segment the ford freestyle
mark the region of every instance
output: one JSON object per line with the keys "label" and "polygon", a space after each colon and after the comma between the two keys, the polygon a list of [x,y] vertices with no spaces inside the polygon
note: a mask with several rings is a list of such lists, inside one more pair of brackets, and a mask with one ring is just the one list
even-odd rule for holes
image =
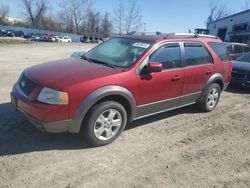
{"label": "ford freestyle", "polygon": [[205,111],[211,111],[217,106],[221,92],[230,82],[232,67],[227,51],[221,40],[212,36],[185,34],[167,34],[169,35],[147,36],[137,35],[115,37],[97,46],[86,53],[80,59],[70,58],[41,64],[25,69],[14,86],[11,95],[12,102],[30,121],[35,126],[48,132],[55,133],[67,132],[72,133],[81,133],[90,145],[99,146],[113,142],[121,133],[126,125],[134,120],[195,103]]}

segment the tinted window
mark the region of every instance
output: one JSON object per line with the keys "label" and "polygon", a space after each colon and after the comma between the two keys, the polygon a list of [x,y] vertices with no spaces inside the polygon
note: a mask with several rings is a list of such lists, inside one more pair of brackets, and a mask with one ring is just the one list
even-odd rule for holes
{"label": "tinted window", "polygon": [[245,52],[250,52],[250,47],[248,46],[244,47],[243,48],[244,52],[247,53]]}
{"label": "tinted window", "polygon": [[205,63],[213,63],[213,60],[211,55],[205,47],[204,50]]}
{"label": "tinted window", "polygon": [[237,53],[243,53],[243,47],[240,45],[234,45],[234,52]]}
{"label": "tinted window", "polygon": [[250,63],[250,52],[249,52],[245,54],[240,57],[237,61],[241,61]]}
{"label": "tinted window", "polygon": [[184,44],[185,48],[185,62],[186,66],[191,66],[204,64],[205,63],[204,60],[204,50],[202,45],[198,43],[186,43]]}
{"label": "tinted window", "polygon": [[181,63],[180,50],[179,44],[168,44],[163,46],[150,56],[150,61],[153,62],[159,62],[163,64],[164,69],[170,69],[177,68],[181,67]]}
{"label": "tinted window", "polygon": [[222,61],[229,61],[229,59],[230,59],[226,48],[222,43],[212,42],[207,43],[209,44],[209,45],[219,57]]}
{"label": "tinted window", "polygon": [[229,53],[234,53],[233,48],[233,47],[234,46],[231,45],[227,46],[227,49]]}

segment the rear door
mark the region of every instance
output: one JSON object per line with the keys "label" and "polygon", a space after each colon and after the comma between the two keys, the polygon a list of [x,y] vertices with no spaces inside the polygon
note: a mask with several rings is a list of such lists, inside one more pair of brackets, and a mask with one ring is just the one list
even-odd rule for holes
{"label": "rear door", "polygon": [[184,67],[185,65],[184,72],[184,83],[183,92],[184,98],[188,95],[191,101],[198,97],[199,97],[200,94],[204,86],[209,78],[214,72],[214,66],[212,57],[208,50],[206,49],[202,43],[198,42],[184,42],[183,45]]}

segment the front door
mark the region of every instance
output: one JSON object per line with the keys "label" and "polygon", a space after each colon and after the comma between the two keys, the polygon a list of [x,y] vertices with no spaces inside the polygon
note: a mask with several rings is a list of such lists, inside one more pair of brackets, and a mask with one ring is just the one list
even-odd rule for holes
{"label": "front door", "polygon": [[158,72],[150,73],[146,71],[142,71],[140,75],[138,75],[138,96],[141,96],[137,100],[138,105],[136,117],[140,117],[149,114],[155,113],[178,106],[179,97],[182,95],[183,84],[184,80],[184,71],[182,67],[181,55],[179,43],[170,43],[164,45],[160,47],[154,52],[149,56],[149,62],[161,62],[164,68],[163,72]]}

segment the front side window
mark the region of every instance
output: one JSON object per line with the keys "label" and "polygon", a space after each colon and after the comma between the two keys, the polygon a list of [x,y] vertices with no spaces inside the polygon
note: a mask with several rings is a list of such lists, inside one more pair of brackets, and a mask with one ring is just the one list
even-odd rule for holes
{"label": "front side window", "polygon": [[125,38],[112,38],[86,53],[82,58],[88,60],[89,60],[94,63],[98,63],[115,67],[128,68],[133,65],[140,56],[150,47],[151,43],[152,42],[137,39]]}
{"label": "front side window", "polygon": [[204,51],[203,46],[199,43],[186,43],[184,44],[185,52],[185,65],[188,66],[193,66],[205,64],[204,57]]}
{"label": "front side window", "polygon": [[149,61],[152,62],[160,62],[163,66],[164,69],[170,69],[179,68],[182,66],[181,62],[180,47],[178,43],[174,43],[172,44],[168,44],[161,47],[155,52],[154,53],[150,55]]}

